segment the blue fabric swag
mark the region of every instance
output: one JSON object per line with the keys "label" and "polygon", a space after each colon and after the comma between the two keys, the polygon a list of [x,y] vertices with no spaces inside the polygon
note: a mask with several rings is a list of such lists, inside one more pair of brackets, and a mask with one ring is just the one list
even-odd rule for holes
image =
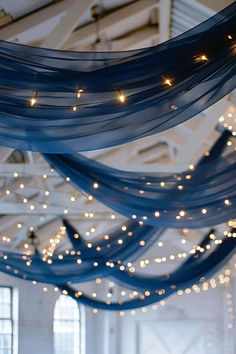
{"label": "blue fabric swag", "polygon": [[[10,42],[0,41],[0,134],[1,144],[11,148],[49,153],[67,153],[91,150],[122,144],[139,138],[163,131],[179,124],[198,114],[226,95],[235,88],[235,41],[236,1],[222,11],[189,31],[160,45],[145,49],[123,52],[78,52],[62,51],[31,47]],[[118,99],[120,94],[126,97],[123,103]],[[31,105],[31,98],[35,99]]]}
{"label": "blue fabric swag", "polygon": [[61,155],[53,154],[43,154],[47,161],[64,177],[69,177],[74,186],[92,196],[113,210],[129,218],[154,226],[164,228],[197,228],[213,226],[225,222],[236,215],[236,182],[235,178],[236,168],[235,152],[219,157],[220,153],[231,133],[225,132],[213,148],[208,157],[204,157],[194,169],[178,174],[162,176],[155,174],[146,174],[135,172],[128,172],[115,169],[80,155],[66,154]]}

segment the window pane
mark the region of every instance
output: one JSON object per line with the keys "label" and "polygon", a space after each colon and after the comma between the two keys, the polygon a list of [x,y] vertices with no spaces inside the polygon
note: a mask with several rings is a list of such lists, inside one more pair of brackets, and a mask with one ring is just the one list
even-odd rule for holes
{"label": "window pane", "polygon": [[11,304],[8,304],[0,303],[0,318],[11,318]]}
{"label": "window pane", "polygon": [[55,306],[54,315],[54,354],[68,354],[66,353],[75,354],[81,354],[80,331],[80,322],[79,309],[76,301],[67,296],[61,295],[58,299]]}
{"label": "window pane", "polygon": [[12,349],[13,331],[12,310],[12,303],[11,288],[5,287],[0,287],[0,354],[12,354]]}

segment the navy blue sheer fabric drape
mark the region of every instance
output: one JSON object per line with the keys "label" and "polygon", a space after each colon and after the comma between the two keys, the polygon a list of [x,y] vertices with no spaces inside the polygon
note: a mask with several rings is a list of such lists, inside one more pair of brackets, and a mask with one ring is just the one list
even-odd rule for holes
{"label": "navy blue sheer fabric drape", "polygon": [[[68,282],[86,281],[91,280],[89,263],[84,268],[84,278],[79,270],[86,259],[81,254],[82,263],[77,265],[75,257],[70,255],[59,261],[55,255],[53,258],[53,263],[49,265],[41,260],[41,256],[37,253],[33,256],[27,256],[6,252],[0,254],[0,270],[8,274],[24,279],[55,284],[62,290],[66,290],[70,296],[87,305],[98,308],[112,310],[119,310],[137,308],[157,302],[180,290],[190,287],[201,282],[202,276],[206,279],[219,270],[230,258],[234,254],[236,245],[235,238],[235,230],[231,230],[232,237],[227,237],[223,240],[222,244],[218,245],[214,251],[204,257],[198,252],[191,256],[181,265],[175,271],[160,276],[152,277],[137,275],[129,275],[129,273],[120,270],[120,264],[114,264],[114,267],[110,273],[115,280],[129,288],[135,289],[142,294],[132,300],[114,303],[109,303],[95,299],[79,292],[68,285]],[[201,244],[201,248],[205,246],[207,242],[210,243],[209,232],[204,238]],[[63,274],[66,270],[70,275],[70,281],[65,275],[63,280]],[[104,269],[108,266],[103,263],[98,266]],[[31,262],[30,266],[26,265],[26,262]],[[94,280],[97,274],[93,274]],[[208,254],[208,251],[203,252]]]}
{"label": "navy blue sheer fabric drape", "polygon": [[[156,241],[162,236],[164,230],[147,224],[141,225],[135,221],[129,221],[125,224],[126,228],[120,227],[114,231],[106,234],[106,238],[93,242],[91,249],[79,233],[66,219],[63,222],[72,245],[73,254],[63,254],[60,258],[56,253],[51,259],[51,265],[43,262],[39,253],[29,256],[7,252],[0,254],[0,270],[8,274],[29,280],[35,280],[57,285],[61,290],[65,290],[78,301],[97,308],[113,310],[129,309],[144,306],[161,300],[179,290],[198,283],[202,277],[209,277],[228,261],[235,249],[235,230],[231,230],[230,238],[226,237],[218,247],[212,251],[208,251],[207,247],[211,242],[210,234],[215,230],[210,230],[202,240],[200,248],[205,250],[204,254],[198,251],[187,259],[174,272],[156,276],[150,276],[129,272],[126,266],[127,261],[134,261]],[[141,294],[138,298],[128,301],[109,304],[104,301],[96,300],[73,289],[68,283],[79,283],[96,279],[98,277],[109,277],[123,286],[136,290]],[[225,131],[210,150],[210,155],[201,159],[196,168],[204,167],[208,179],[213,169],[215,174],[219,167],[218,163],[231,133]],[[213,161],[215,162],[210,169],[205,167]],[[119,244],[119,240],[124,241]],[[140,241],[143,241],[141,246]]]}
{"label": "navy blue sheer fabric drape", "polygon": [[168,228],[200,228],[206,226],[212,226],[222,223],[235,216],[236,212],[236,182],[235,178],[236,168],[235,152],[216,158],[227,140],[232,133],[225,132],[214,147],[208,158],[204,157],[194,169],[178,174],[162,176],[155,174],[147,174],[123,171],[108,166],[80,155],[66,154],[59,155],[55,154],[47,154],[43,155],[51,165],[64,177],[69,177],[74,186],[90,195],[112,209],[129,218],[141,221],[154,226]]}
{"label": "navy blue sheer fabric drape", "polygon": [[[53,153],[68,153],[102,148],[120,144],[139,138],[163,131],[179,124],[194,116],[216,102],[235,88],[235,41],[236,1],[233,4],[203,23],[180,36],[159,45],[146,49],[124,52],[106,52],[102,53],[86,52],[70,52],[31,47],[9,42],[0,41],[0,136],[2,145],[17,149]],[[127,97],[123,103],[118,99],[119,93]],[[31,107],[31,98],[35,99]]]}

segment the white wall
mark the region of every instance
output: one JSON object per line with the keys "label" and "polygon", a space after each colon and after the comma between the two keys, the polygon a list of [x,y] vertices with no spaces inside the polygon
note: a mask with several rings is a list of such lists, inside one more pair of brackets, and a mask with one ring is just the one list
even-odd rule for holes
{"label": "white wall", "polygon": [[[226,301],[226,287],[221,285],[204,293],[179,296],[175,295],[166,300],[165,306],[158,305],[158,310],[154,311],[150,308],[144,313],[139,309],[134,317],[128,311],[123,318],[117,313],[100,311],[95,316],[90,308],[85,310],[86,321],[86,354],[171,354],[235,354],[235,329],[227,329],[228,317]],[[0,285],[12,286],[18,289],[19,293],[19,354],[53,354],[53,338],[52,333],[54,305],[58,294],[54,293],[52,286],[46,293],[42,291],[43,284],[33,285],[29,282],[10,277],[0,273]],[[236,292],[235,280],[232,284],[232,294]]]}

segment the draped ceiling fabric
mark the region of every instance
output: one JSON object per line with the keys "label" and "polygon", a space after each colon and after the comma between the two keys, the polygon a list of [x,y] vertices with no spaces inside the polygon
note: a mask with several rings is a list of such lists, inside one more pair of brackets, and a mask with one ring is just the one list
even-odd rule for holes
{"label": "draped ceiling fabric", "polygon": [[[235,88],[235,41],[236,1],[228,7],[208,20],[183,34],[162,44],[146,49],[124,52],[74,52],[53,50],[26,46],[15,43],[0,41],[0,136],[2,145],[17,149],[51,153],[68,153],[102,148],[120,144],[166,130],[183,122],[194,116],[216,102]],[[127,98],[122,103],[117,97],[119,93]],[[35,97],[34,105],[30,105],[30,100]],[[79,94],[80,98],[76,97],[78,90],[83,90]]]}
{"label": "draped ceiling fabric", "polygon": [[[78,301],[92,307],[111,310],[124,310],[141,307],[157,302],[178,291],[199,283],[202,277],[207,278],[220,269],[230,258],[235,250],[235,229],[230,230],[233,237],[225,237],[222,243],[209,251],[207,247],[212,241],[210,236],[214,230],[210,230],[205,236],[200,244],[200,248],[205,250],[204,254],[198,251],[181,264],[177,269],[170,273],[156,276],[149,276],[130,272],[126,264],[128,260],[133,262],[156,241],[160,238],[164,230],[147,224],[141,225],[135,221],[128,221],[124,230],[123,226],[108,234],[106,238],[93,242],[90,249],[87,242],[68,221],[64,220],[68,236],[72,244],[73,254],[60,253],[60,255],[55,253],[51,258],[52,264],[48,264],[42,260],[39,252],[31,256],[8,252],[0,253],[0,270],[10,275],[29,280],[35,280],[39,282],[54,284],[60,289],[65,291]],[[95,299],[74,289],[67,283],[76,284],[94,280],[98,277],[108,277],[121,285],[131,289],[136,289],[139,295],[132,300],[109,303],[105,301]],[[215,160],[214,169],[218,168],[218,160],[223,152],[230,133],[225,131],[210,150],[210,155],[201,159],[196,168],[202,167]],[[141,240],[144,241],[143,246],[139,245]],[[119,243],[120,238],[123,242]]]}
{"label": "draped ceiling fabric", "polygon": [[55,154],[47,154],[43,155],[51,165],[64,177],[69,177],[74,186],[90,195],[110,208],[130,219],[134,219],[156,227],[171,228],[198,228],[212,226],[225,222],[236,215],[236,182],[235,178],[236,168],[235,152],[220,157],[223,148],[231,133],[225,132],[212,149],[208,158],[204,157],[194,169],[178,174],[163,176],[155,174],[146,174],[135,172],[128,172],[115,169],[80,155],[66,154],[59,155]]}
{"label": "draped ceiling fabric", "polygon": [[[191,256],[173,272],[153,277],[131,274],[120,270],[120,263],[116,262],[112,268],[107,266],[106,261],[102,256],[96,267],[92,264],[95,258],[89,258],[89,249],[83,254],[83,247],[81,247],[80,264],[77,263],[78,256],[64,255],[64,260],[59,260],[57,255],[52,256],[52,264],[48,265],[47,263],[42,261],[38,253],[32,256],[27,256],[20,254],[6,252],[0,254],[0,270],[10,275],[29,280],[34,280],[45,283],[55,284],[62,290],[66,290],[68,294],[80,302],[93,307],[111,310],[121,310],[142,307],[159,301],[181,289],[181,290],[199,283],[202,277],[206,279],[219,270],[230,258],[234,253],[236,244],[234,237],[225,237],[222,243],[209,253],[205,247],[205,256],[198,252]],[[149,289],[148,295],[142,295],[132,300],[115,303],[108,303],[104,301],[96,300],[87,295],[81,294],[70,286],[68,286],[68,282],[73,283],[88,281],[96,278],[101,272],[106,276],[112,276],[114,280],[127,287],[142,292]],[[211,230],[203,239],[200,247],[204,247],[211,242],[209,238]],[[231,230],[231,234],[235,236],[235,230]],[[92,267],[96,270],[94,272],[90,271]],[[30,267],[25,263],[30,261]]]}

